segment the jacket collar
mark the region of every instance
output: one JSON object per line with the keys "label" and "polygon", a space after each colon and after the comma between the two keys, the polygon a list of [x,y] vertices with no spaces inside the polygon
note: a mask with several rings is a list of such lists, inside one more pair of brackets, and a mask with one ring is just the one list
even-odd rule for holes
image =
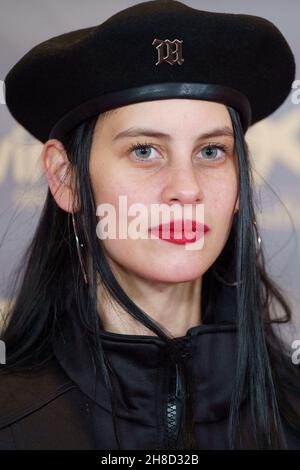
{"label": "jacket collar", "polygon": [[[224,419],[228,414],[235,373],[237,345],[236,327],[233,321],[236,314],[236,294],[235,289],[224,286],[218,296],[220,300],[214,311],[214,323],[205,323],[190,328],[184,336],[177,338],[190,354],[187,360],[187,366],[194,378],[193,390],[196,422],[210,422]],[[128,419],[154,426],[157,418],[157,404],[165,389],[166,363],[166,350],[164,341],[156,336],[119,334],[101,330],[102,346],[116,374],[113,379],[117,392],[116,396],[119,416]],[[54,354],[67,374],[80,388],[88,396],[100,406],[110,412],[112,411],[110,400],[101,371],[97,370],[91,350],[83,329],[80,325],[75,308],[66,312],[65,322],[60,334],[53,343]],[[201,302],[205,302],[204,296]]]}

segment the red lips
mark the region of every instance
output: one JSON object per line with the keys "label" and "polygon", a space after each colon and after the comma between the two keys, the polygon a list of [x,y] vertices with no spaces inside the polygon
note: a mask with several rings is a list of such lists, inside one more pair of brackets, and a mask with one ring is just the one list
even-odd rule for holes
{"label": "red lips", "polygon": [[170,223],[162,224],[156,227],[151,227],[148,232],[157,236],[161,239],[167,241],[178,244],[192,243],[198,240],[209,230],[208,226],[199,222],[192,220],[184,219],[186,220],[182,220],[170,221]]}

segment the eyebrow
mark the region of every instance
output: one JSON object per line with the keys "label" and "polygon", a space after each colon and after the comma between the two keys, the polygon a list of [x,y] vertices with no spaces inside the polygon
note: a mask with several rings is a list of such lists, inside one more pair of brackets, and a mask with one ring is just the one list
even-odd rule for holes
{"label": "eyebrow", "polygon": [[[130,128],[125,130],[117,134],[113,139],[113,141],[128,137],[147,136],[159,138],[162,138],[168,141],[172,141],[172,136],[168,134],[158,131],[154,129],[135,127]],[[222,127],[218,127],[206,132],[199,135],[196,140],[204,139],[212,137],[216,137],[225,136],[234,137],[233,130],[227,126]]]}

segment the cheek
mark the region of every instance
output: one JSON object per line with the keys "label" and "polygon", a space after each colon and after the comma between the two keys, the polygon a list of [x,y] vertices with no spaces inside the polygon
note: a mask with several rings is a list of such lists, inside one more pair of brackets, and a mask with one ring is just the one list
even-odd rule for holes
{"label": "cheek", "polygon": [[207,196],[205,200],[204,211],[205,218],[209,224],[210,223],[212,228],[211,235],[209,242],[212,249],[217,253],[221,252],[222,249],[226,242],[230,232],[232,223],[238,190],[237,181],[235,177],[232,178],[224,176],[224,178],[218,180],[214,186],[211,186],[207,192]]}
{"label": "cheek", "polygon": [[234,193],[230,191],[224,191],[224,192],[220,190],[219,192],[212,196],[206,199],[206,201],[204,205],[204,209],[206,217],[210,219],[216,221],[214,222],[220,221],[220,224],[224,223],[225,220],[228,219],[234,210],[236,199],[236,192]]}
{"label": "cheek", "polygon": [[123,165],[119,165],[112,155],[108,155],[105,162],[100,158],[91,157],[89,170],[91,183],[96,204],[105,203],[110,203],[114,205],[117,212],[117,210],[119,203],[119,196],[127,196],[128,203],[140,202],[143,191],[143,187],[140,182],[140,179],[136,177],[134,178],[130,177]]}
{"label": "cheek", "polygon": [[132,197],[131,194],[132,190],[126,179],[122,173],[115,168],[108,165],[106,167],[102,167],[102,165],[91,165],[90,170],[90,176],[94,197],[97,206],[101,203],[110,203],[115,207],[116,211],[118,206],[119,195],[125,195],[129,198]]}
{"label": "cheek", "polygon": [[206,179],[204,190],[205,198],[204,196],[205,209],[207,208],[206,213],[214,217],[214,213],[221,219],[227,218],[228,216],[234,209],[238,192],[238,184],[237,175],[232,167],[231,171],[227,171],[220,174],[215,178]]}

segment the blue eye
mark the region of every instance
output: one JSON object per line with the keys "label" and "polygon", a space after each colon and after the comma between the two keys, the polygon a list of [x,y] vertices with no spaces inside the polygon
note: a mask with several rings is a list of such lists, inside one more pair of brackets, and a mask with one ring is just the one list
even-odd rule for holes
{"label": "blue eye", "polygon": [[[138,160],[147,162],[152,160],[152,158],[148,158],[152,155],[151,154],[150,150],[156,148],[151,144],[147,143],[141,144],[143,143],[139,143],[132,145],[128,150],[129,153],[134,153],[134,157]],[[135,153],[135,152],[139,152],[140,153]]]}
{"label": "blue eye", "polygon": [[205,155],[204,159],[211,160],[217,160],[223,157],[221,156],[217,157],[218,150],[221,150],[224,154],[225,150],[225,147],[221,145],[208,145],[201,150],[201,154],[202,152],[206,152],[206,157]]}
{"label": "blue eye", "polygon": [[137,153],[137,155],[138,157],[144,159],[148,159],[146,158],[151,155],[149,155],[149,150],[152,148],[149,146],[138,146],[134,151],[140,152],[139,156]]}

